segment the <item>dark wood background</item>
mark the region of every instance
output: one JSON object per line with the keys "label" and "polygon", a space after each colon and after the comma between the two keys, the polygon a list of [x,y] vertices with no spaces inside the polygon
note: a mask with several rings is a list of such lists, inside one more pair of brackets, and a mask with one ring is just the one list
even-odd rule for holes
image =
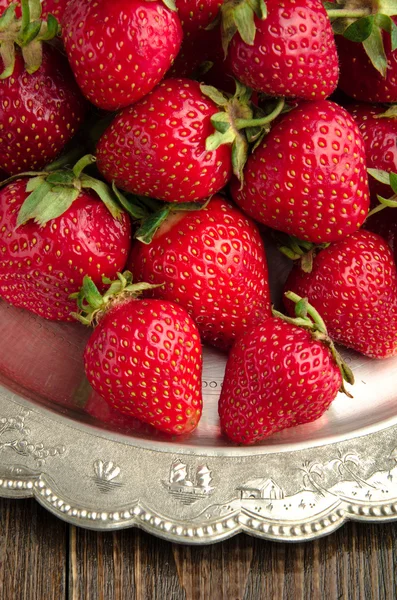
{"label": "dark wood background", "polygon": [[294,545],[272,543],[241,535],[219,544],[201,547],[183,546],[166,542],[134,529],[110,533],[96,533],[72,527],[50,515],[33,500],[0,500],[0,599],[5,600],[244,600],[396,600],[397,524],[371,525],[349,523],[332,535],[313,542]]}

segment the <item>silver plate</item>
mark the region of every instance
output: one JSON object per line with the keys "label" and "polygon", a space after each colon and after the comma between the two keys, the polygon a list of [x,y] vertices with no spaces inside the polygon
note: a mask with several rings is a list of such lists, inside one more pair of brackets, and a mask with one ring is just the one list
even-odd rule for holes
{"label": "silver plate", "polygon": [[[285,431],[254,447],[233,447],[220,436],[217,414],[217,405],[226,358],[213,350],[205,350],[204,389],[204,412],[198,430],[187,439],[172,439],[151,435],[139,428],[126,435],[116,429],[105,429],[86,414],[83,409],[91,392],[82,372],[82,353],[88,334],[81,326],[50,323],[0,302],[0,495],[7,497],[34,497],[55,515],[75,525],[98,530],[107,530],[135,526],[172,541],[200,544],[222,540],[243,531],[259,537],[283,541],[307,540],[330,533],[348,519],[378,522],[397,519],[397,359],[371,361],[353,353],[343,352],[357,376],[353,399],[339,396],[324,417],[317,422]],[[274,280],[281,281],[285,274],[285,266],[280,264]]]}

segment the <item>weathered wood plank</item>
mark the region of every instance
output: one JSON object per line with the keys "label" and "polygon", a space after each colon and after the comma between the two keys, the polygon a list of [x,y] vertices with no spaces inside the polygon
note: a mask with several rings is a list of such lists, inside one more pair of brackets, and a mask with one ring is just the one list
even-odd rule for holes
{"label": "weathered wood plank", "polygon": [[397,596],[397,524],[372,525],[348,524],[331,536],[310,543],[293,545],[271,543],[242,535],[213,546],[192,547],[173,544],[160,540],[134,529],[104,534],[69,527],[47,513],[33,501],[0,500],[0,597],[6,600],[86,600],[90,598],[101,600],[252,600],[337,600],[394,600]]}
{"label": "weathered wood plank", "polygon": [[4,600],[66,600],[67,596],[66,582],[67,566],[67,548],[68,525],[53,517],[33,500],[9,500],[0,498],[0,597]]}

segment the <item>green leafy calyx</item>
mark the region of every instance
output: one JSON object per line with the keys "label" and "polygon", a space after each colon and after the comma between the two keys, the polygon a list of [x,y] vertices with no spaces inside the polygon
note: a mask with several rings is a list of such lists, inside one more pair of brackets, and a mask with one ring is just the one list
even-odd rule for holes
{"label": "green leafy calyx", "polygon": [[7,180],[1,184],[6,184],[17,177],[30,176],[25,190],[30,193],[21,207],[17,221],[17,226],[23,225],[32,219],[42,227],[49,221],[58,218],[67,211],[78,197],[83,189],[91,189],[97,194],[111,214],[116,219],[121,219],[123,211],[119,205],[121,194],[120,192],[115,193],[107,184],[84,173],[84,169],[95,162],[95,158],[91,155],[86,155],[79,160],[72,169],[65,168],[59,169],[51,169],[51,165],[45,172],[22,173]]}
{"label": "green leafy calyx", "polygon": [[21,52],[25,63],[25,67],[28,73],[32,74],[40,68],[42,61],[42,42],[51,40],[59,33],[59,26],[58,22],[54,16],[49,14],[46,21],[41,19],[41,4],[40,0],[22,0],[22,18],[16,18],[16,12],[17,4],[13,3],[4,11],[0,18],[0,54],[3,64],[3,70],[0,75],[0,79],[4,79],[10,77],[14,71],[16,52],[18,48]]}
{"label": "green leafy calyx", "polygon": [[252,90],[236,81],[236,91],[234,95],[224,93],[211,86],[200,85],[202,93],[208,97],[221,109],[211,117],[211,123],[216,131],[206,139],[206,150],[213,151],[225,143],[232,146],[232,157],[233,171],[240,181],[243,182],[243,169],[247,159],[249,150],[254,150],[260,143],[265,135],[270,131],[271,123],[283,110],[285,106],[284,98],[270,100],[264,109],[259,109],[250,102]]}
{"label": "green leafy calyx", "polygon": [[369,168],[367,170],[370,176],[372,176],[377,181],[386,185],[390,186],[392,195],[387,199],[380,195],[376,195],[379,202],[379,205],[372,209],[367,215],[367,219],[377,213],[387,208],[397,208],[397,173],[390,172]]}
{"label": "green leafy calyx", "polygon": [[397,26],[391,17],[397,15],[397,2],[393,0],[337,0],[336,4],[329,2],[325,3],[328,15],[332,21],[334,32],[353,42],[362,43],[364,49],[373,65],[384,78],[387,74],[387,59],[384,46],[383,32],[390,36],[392,52],[397,49]]}
{"label": "green leafy calyx", "polygon": [[344,385],[344,381],[350,384],[354,384],[354,376],[352,371],[348,365],[344,362],[340,354],[336,349],[332,340],[329,336],[326,326],[320,315],[312,305],[310,305],[307,298],[303,298],[293,292],[289,291],[284,294],[287,299],[294,303],[295,307],[295,318],[286,316],[273,308],[273,316],[279,318],[288,323],[308,330],[314,340],[321,342],[328,348],[336,365],[341,373],[342,381],[341,386],[339,391],[345,394],[349,397],[353,397],[346,389]]}
{"label": "green leafy calyx", "polygon": [[392,119],[397,118],[397,104],[393,104],[389,105],[385,112],[375,115],[374,118],[379,119],[384,119],[382,118],[388,119]]}
{"label": "green leafy calyx", "polygon": [[225,55],[227,55],[228,47],[234,35],[238,32],[245,43],[252,46],[254,44],[256,31],[255,17],[261,20],[267,19],[267,9],[265,0],[228,0],[222,4],[221,11],[221,25],[222,43]]}
{"label": "green leafy calyx", "polygon": [[115,304],[128,298],[132,299],[137,298],[146,290],[153,289],[160,286],[143,282],[139,283],[133,283],[132,273],[128,271],[117,274],[117,279],[113,281],[107,278],[103,278],[103,283],[109,287],[104,294],[101,294],[97,287],[90,277],[86,275],[83,280],[83,284],[79,292],[72,294],[70,298],[75,299],[77,304],[78,311],[72,314],[73,317],[85,325],[91,326],[95,326],[107,310]]}
{"label": "green leafy calyx", "polygon": [[313,266],[313,262],[315,257],[319,251],[329,246],[329,243],[319,244],[314,244],[310,242],[298,239],[294,236],[290,236],[281,232],[274,232],[273,236],[274,236],[279,251],[289,259],[299,263],[301,269],[306,273],[311,273]]}
{"label": "green leafy calyx", "polygon": [[175,214],[187,212],[198,211],[205,209],[210,199],[205,202],[200,202],[166,203],[147,197],[131,195],[121,195],[113,183],[113,189],[122,207],[138,225],[134,237],[139,241],[145,244],[150,244],[154,236],[162,224],[170,217]]}

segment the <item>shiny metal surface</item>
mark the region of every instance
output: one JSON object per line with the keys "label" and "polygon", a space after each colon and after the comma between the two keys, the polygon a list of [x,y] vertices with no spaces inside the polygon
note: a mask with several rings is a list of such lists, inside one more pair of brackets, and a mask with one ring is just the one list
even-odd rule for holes
{"label": "shiny metal surface", "polygon": [[[84,413],[84,406],[92,392],[85,378],[82,363],[82,355],[89,332],[79,325],[52,323],[28,313],[0,303],[0,326],[1,336],[0,361],[0,380],[25,398],[81,422],[94,422],[99,427],[103,426]],[[353,390],[354,398],[350,399],[340,394],[324,417],[313,423],[284,431],[261,443],[261,447],[276,446],[281,449],[292,444],[323,443],[332,438],[343,438],[364,428],[377,427],[379,423],[397,417],[397,359],[375,361],[344,350],[343,355],[355,372],[356,382]],[[230,454],[240,453],[241,449],[231,444],[221,436],[218,422],[217,407],[226,361],[226,355],[207,347],[205,351],[203,384],[204,410],[198,429],[191,435],[177,442],[179,447],[205,450],[227,447]],[[147,433],[146,438],[153,446],[162,447],[175,445],[175,439],[159,435],[152,441]],[[130,430],[130,436],[142,439],[142,432]],[[116,426],[110,429],[121,432]],[[255,451],[258,445],[249,451]]]}
{"label": "shiny metal surface", "polygon": [[[169,539],[193,543],[208,543],[230,536],[241,530],[273,539],[293,540],[313,538],[333,530],[347,518],[376,519],[397,518],[397,475],[394,471],[397,442],[397,359],[375,361],[344,351],[356,377],[353,400],[339,395],[325,416],[317,422],[285,431],[256,446],[245,448],[232,445],[220,435],[217,408],[226,357],[215,350],[205,349],[203,417],[196,432],[185,439],[174,439],[151,433],[139,426],[125,434],[116,425],[106,428],[83,411],[93,392],[83,376],[82,354],[89,332],[79,325],[51,323],[0,302],[0,495],[15,496],[35,495],[47,508],[62,518],[82,526],[103,529],[136,525]],[[280,263],[275,273],[274,297],[278,297],[286,266]]]}

